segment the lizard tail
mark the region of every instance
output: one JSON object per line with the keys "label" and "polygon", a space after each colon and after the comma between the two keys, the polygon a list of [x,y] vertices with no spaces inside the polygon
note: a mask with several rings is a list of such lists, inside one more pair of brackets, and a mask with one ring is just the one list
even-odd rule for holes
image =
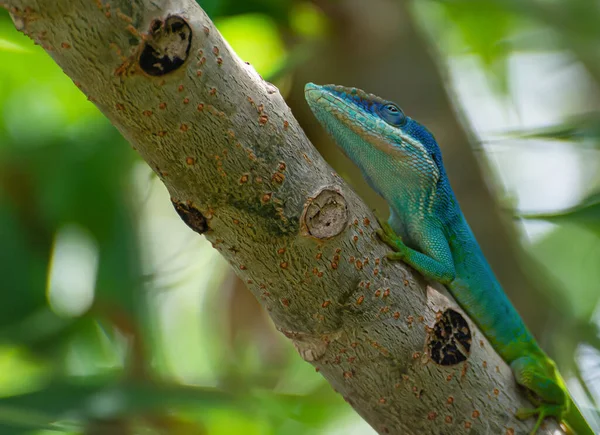
{"label": "lizard tail", "polygon": [[563,421],[568,430],[569,435],[597,435],[590,426],[573,400],[569,396],[569,407],[567,413],[563,417]]}

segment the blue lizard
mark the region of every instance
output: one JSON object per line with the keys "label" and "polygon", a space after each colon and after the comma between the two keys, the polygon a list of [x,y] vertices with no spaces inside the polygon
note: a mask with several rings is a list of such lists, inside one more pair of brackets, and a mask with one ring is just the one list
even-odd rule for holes
{"label": "blue lizard", "polygon": [[387,256],[392,260],[402,260],[426,277],[446,285],[457,302],[477,325],[498,353],[510,366],[518,383],[527,388],[529,399],[536,408],[517,410],[517,417],[521,419],[538,416],[532,434],[536,434],[545,417],[555,417],[578,435],[594,435],[592,430],[572,400],[554,363],[540,347],[505,294],[480,248],[458,204],[445,171],[440,150],[432,134],[418,122],[406,116],[396,104],[360,90],[332,85],[320,86],[310,83],[305,86],[305,97],[315,116],[346,154],[359,168],[370,186],[386,200],[390,208],[390,218],[378,231],[379,237],[395,250]]}

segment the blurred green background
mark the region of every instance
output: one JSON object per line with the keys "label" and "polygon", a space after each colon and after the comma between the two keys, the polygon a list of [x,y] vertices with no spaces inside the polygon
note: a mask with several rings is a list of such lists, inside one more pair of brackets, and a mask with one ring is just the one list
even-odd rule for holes
{"label": "blurred green background", "polygon": [[[368,434],[373,432],[273,327],[257,302],[203,237],[197,237],[177,218],[164,187],[124,140],[41,49],[15,30],[6,12],[1,11],[0,24],[0,434]],[[527,322],[570,381],[570,387],[593,421],[600,392],[600,346],[597,332],[600,271],[600,89],[600,4],[587,0],[542,1],[526,0],[418,1],[382,0],[199,0],[238,54],[278,87],[321,153],[364,197],[373,198],[355,170],[326,137],[305,106],[301,90],[307,81],[357,86],[397,101],[408,114],[424,122],[437,135],[459,198],[467,203],[484,181],[492,187],[504,213],[515,218],[514,240],[499,239],[484,246],[500,272],[510,261],[537,265],[523,272],[542,292],[509,292]],[[488,222],[495,208],[484,204],[467,214],[475,221]],[[385,214],[383,201],[376,199],[371,204]],[[512,276],[510,270],[499,273],[504,282]]]}

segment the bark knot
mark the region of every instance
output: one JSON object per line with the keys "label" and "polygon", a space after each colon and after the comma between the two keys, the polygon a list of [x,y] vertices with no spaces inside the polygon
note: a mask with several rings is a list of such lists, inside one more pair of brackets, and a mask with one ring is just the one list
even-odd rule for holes
{"label": "bark knot", "polygon": [[191,45],[192,37],[192,30],[188,23],[182,18],[178,16],[169,16],[164,20],[154,20],[151,25],[149,34],[140,55],[139,62],[140,68],[147,74],[153,76],[161,76],[169,73],[177,69],[182,66],[188,57]]}
{"label": "bark knot", "polygon": [[438,364],[445,366],[454,365],[466,361],[469,357],[472,339],[470,328],[465,318],[458,312],[452,309],[447,309],[440,314],[429,335],[427,342],[428,353],[433,361]]}
{"label": "bark knot", "polygon": [[209,229],[206,217],[196,208],[189,202],[185,203],[179,201],[173,198],[171,198],[172,203],[176,211],[184,222],[186,223],[186,225],[199,234],[203,234]]}
{"label": "bark knot", "polygon": [[339,191],[332,188],[323,188],[316,196],[309,198],[305,205],[302,222],[306,232],[310,235],[319,239],[326,239],[339,235],[347,226],[349,216],[347,203],[344,197]]}

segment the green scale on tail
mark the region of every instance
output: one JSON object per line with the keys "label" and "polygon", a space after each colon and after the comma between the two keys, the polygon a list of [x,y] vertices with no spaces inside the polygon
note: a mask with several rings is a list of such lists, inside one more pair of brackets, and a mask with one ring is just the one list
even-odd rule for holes
{"label": "green scale on tail", "polygon": [[387,258],[404,261],[427,278],[444,284],[459,304],[478,326],[498,353],[510,366],[518,383],[530,391],[529,397],[535,408],[518,410],[518,418],[538,417],[532,433],[536,433],[545,417],[555,417],[579,435],[593,435],[593,432],[573,402],[554,363],[542,350],[505,294],[481,250],[459,206],[446,175],[439,146],[430,132],[417,122],[406,116],[396,104],[355,88],[348,88],[332,85],[320,86],[310,83],[305,86],[305,97],[315,116],[351,160],[358,166],[369,185],[386,200],[390,208],[390,219],[379,232],[380,238],[395,250]]}

